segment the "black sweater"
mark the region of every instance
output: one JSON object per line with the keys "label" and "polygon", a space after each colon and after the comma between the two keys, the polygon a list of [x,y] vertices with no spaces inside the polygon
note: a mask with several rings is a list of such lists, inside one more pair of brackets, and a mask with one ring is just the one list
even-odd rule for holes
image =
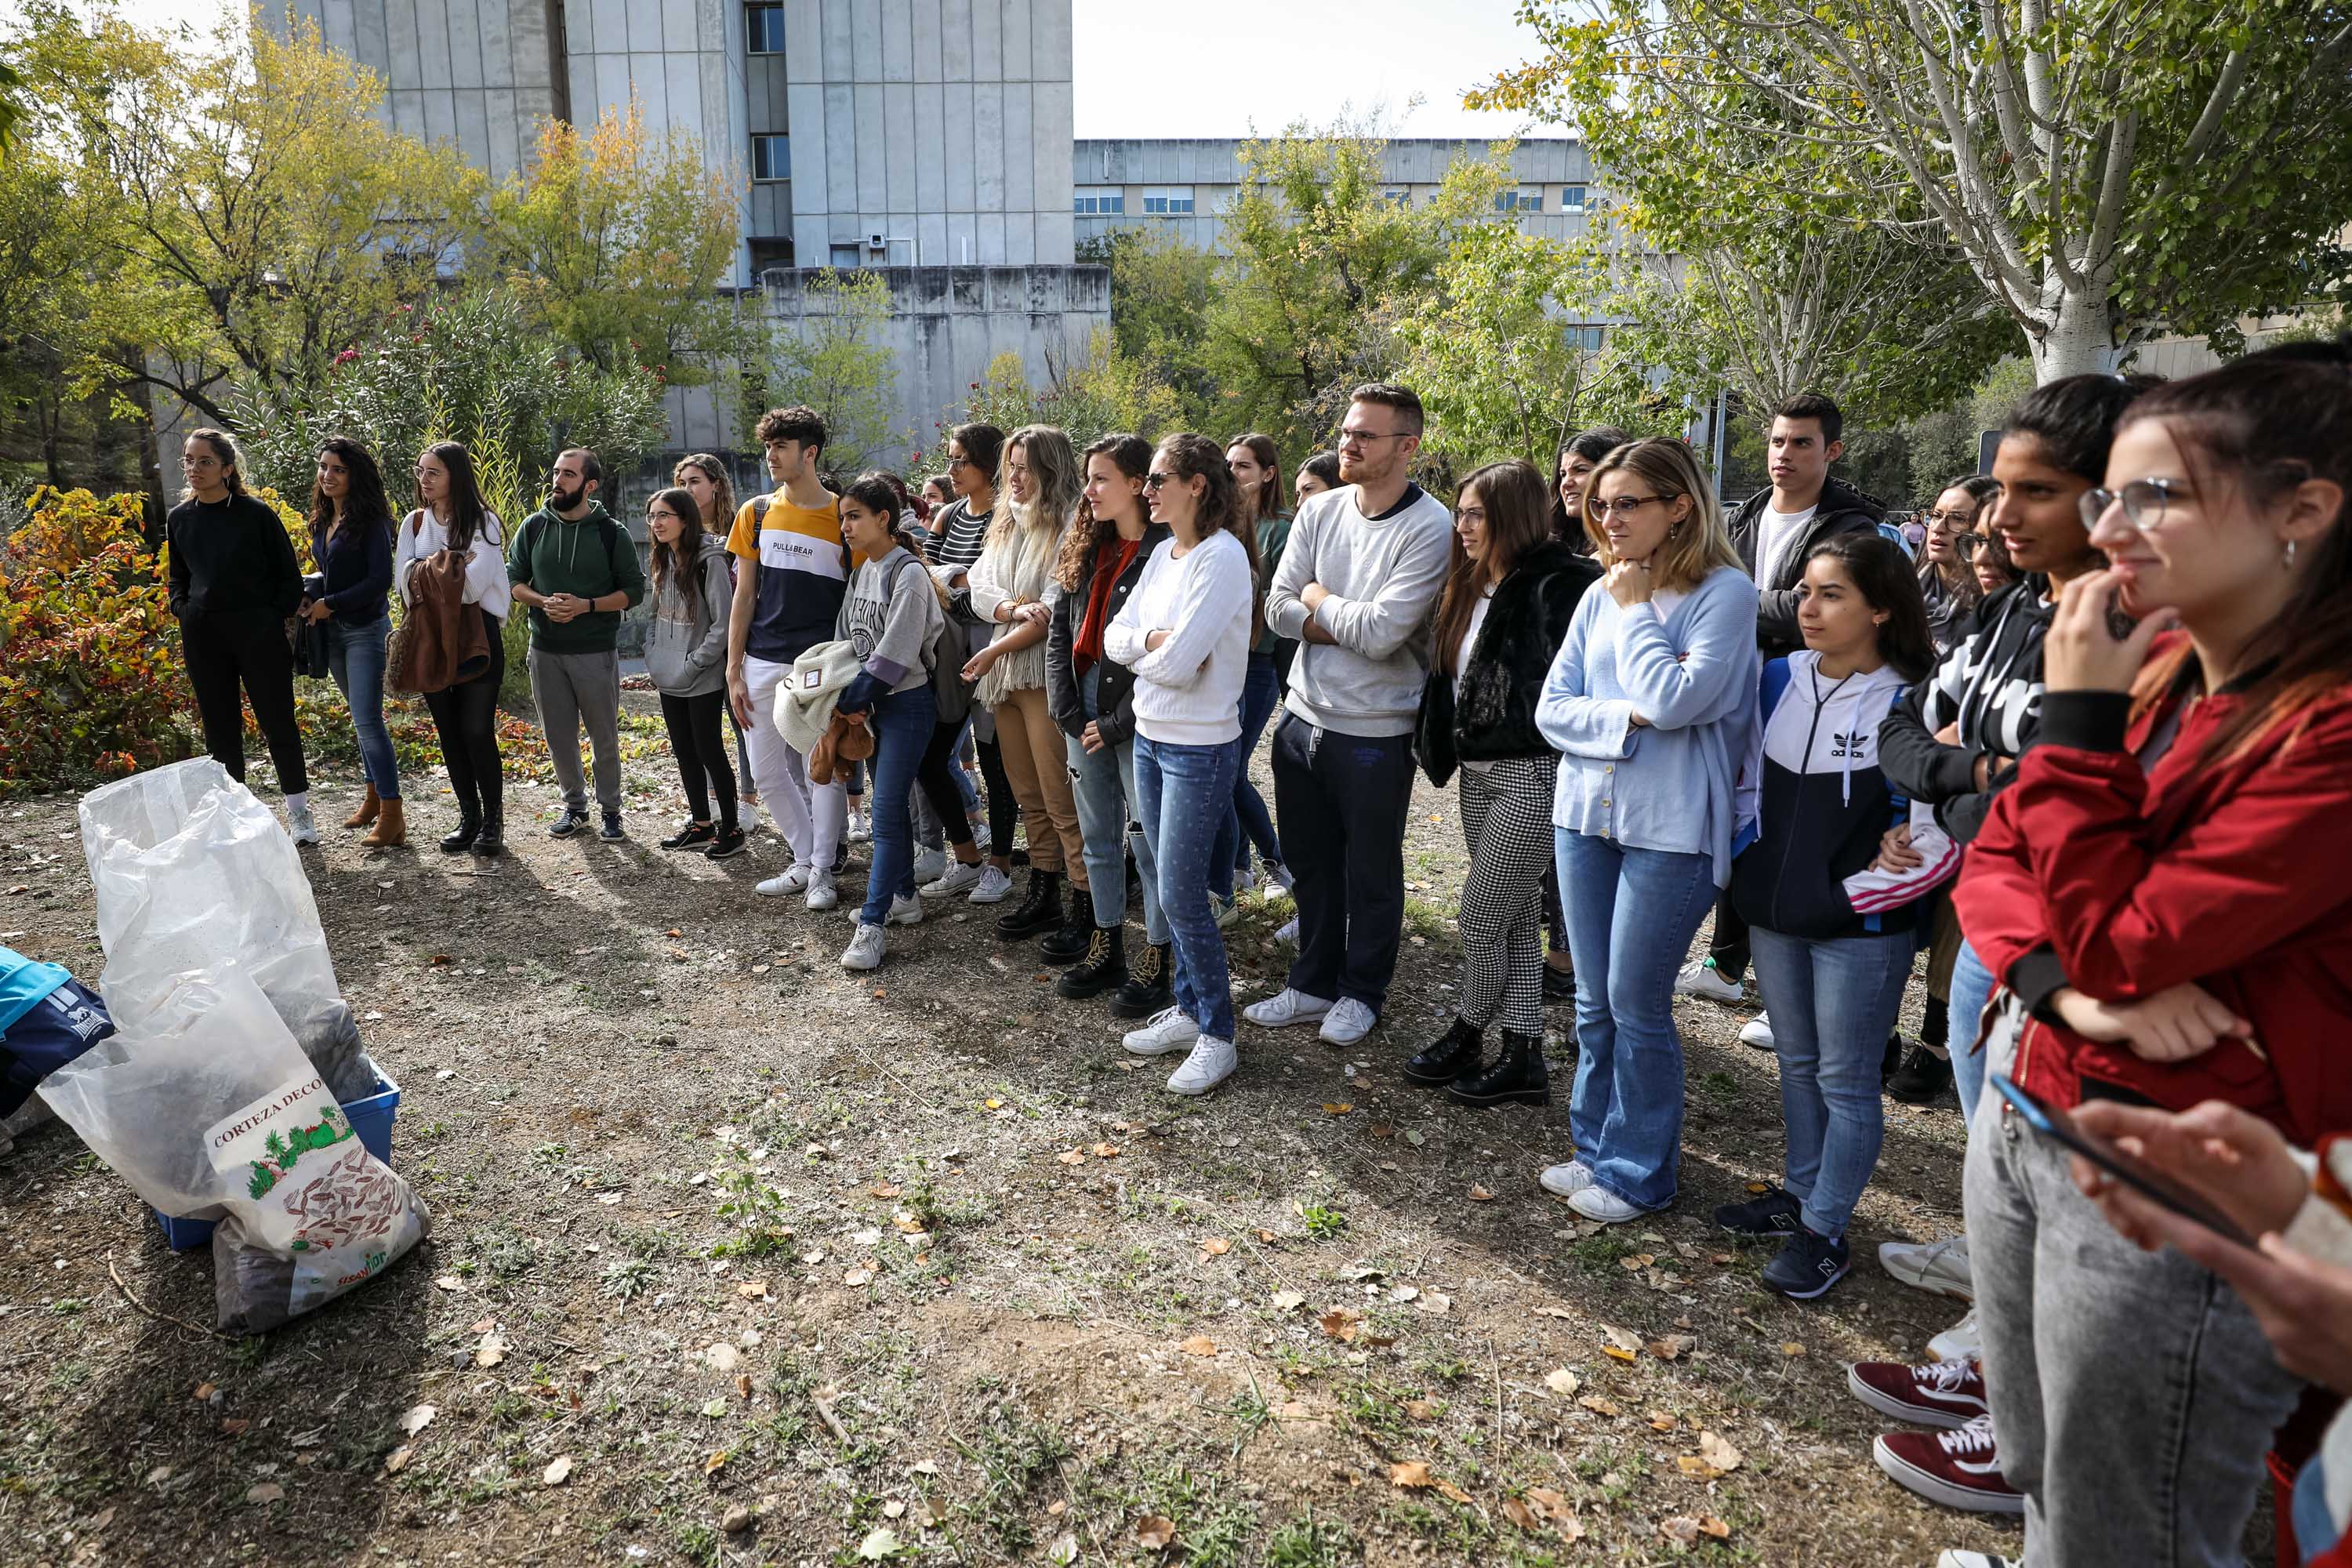
{"label": "black sweater", "polygon": [[324,579],[323,601],[329,605],[336,620],[351,626],[369,626],[386,615],[394,566],[394,535],[390,525],[376,528],[330,530],[323,541],[314,534],[312,550]]}
{"label": "black sweater", "polygon": [[301,597],[301,573],[293,544],[277,513],[264,502],[247,495],[231,495],[216,505],[190,499],[171,509],[166,517],[171,609],[183,622],[197,617],[285,618],[293,615]]}
{"label": "black sweater", "polygon": [[[1087,613],[1096,573],[1105,559],[1106,545],[1100,542],[1084,564],[1075,589],[1054,597],[1046,640],[1046,689],[1050,717],[1072,738],[1081,737],[1087,723],[1074,658],[1075,637]],[[1098,664],[1097,731],[1107,746],[1121,745],[1133,737],[1135,727],[1132,701],[1135,677],[1130,668],[1106,658]],[[1111,587],[1106,609],[1106,626],[1118,616],[1159,543],[1171,536],[1167,524],[1152,524],[1147,529],[1128,567]]]}
{"label": "black sweater", "polygon": [[1434,784],[1445,784],[1461,762],[1550,754],[1552,748],[1536,727],[1535,714],[1549,669],[1584,595],[1602,575],[1598,562],[1548,540],[1533,548],[1497,585],[1469,656],[1457,706],[1453,679],[1444,669],[1444,649],[1432,647],[1416,726],[1416,742],[1423,768]]}
{"label": "black sweater", "polygon": [[[1880,728],[1880,761],[1888,778],[1908,796],[1931,805],[1938,824],[1956,840],[1966,844],[1978,835],[1999,791],[2014,776],[2016,761],[2040,738],[2043,640],[2055,609],[2042,602],[2048,581],[2037,575],[2005,588],[1981,602],[1959,626],[1956,642],[1927,680],[1919,684]],[[1978,790],[1973,772],[1979,756],[1988,757],[1989,788]],[[1937,741],[1937,732],[1957,722],[1961,743],[1956,746]]]}
{"label": "black sweater", "polygon": [[[1768,660],[1804,647],[1796,619],[1805,560],[1816,544],[1828,538],[1847,533],[1874,532],[1885,511],[1882,503],[1840,480],[1827,479],[1814,511],[1793,545],[1780,555],[1772,582],[1759,581],[1759,646]],[[1749,497],[1734,513],[1727,525],[1730,537],[1751,577],[1757,574],[1760,517],[1770,502],[1772,492],[1769,487]]]}

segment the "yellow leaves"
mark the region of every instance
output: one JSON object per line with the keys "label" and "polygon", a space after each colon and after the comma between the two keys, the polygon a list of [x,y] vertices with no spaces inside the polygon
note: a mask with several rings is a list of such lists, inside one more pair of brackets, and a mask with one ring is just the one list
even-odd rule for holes
{"label": "yellow leaves", "polygon": [[1342,1116],[1351,1113],[1355,1108],[1351,1102],[1325,1102],[1321,1109],[1326,1114],[1333,1116]]}
{"label": "yellow leaves", "polygon": [[1474,1184],[1467,1194],[1471,1202],[1489,1202],[1494,1200],[1495,1194],[1481,1184]]}
{"label": "yellow leaves", "polygon": [[1176,1531],[1173,1522],[1164,1516],[1147,1515],[1138,1521],[1133,1532],[1137,1545],[1148,1551],[1164,1551],[1175,1541]]}
{"label": "yellow leaves", "polygon": [[1427,1462],[1415,1460],[1392,1463],[1389,1470],[1389,1478],[1392,1485],[1404,1489],[1423,1489],[1434,1487],[1435,1479]]}
{"label": "yellow leaves", "polygon": [[1219,1348],[1212,1339],[1205,1335],[1192,1335],[1180,1342],[1179,1349],[1185,1354],[1202,1358],[1214,1358],[1219,1352]]}
{"label": "yellow leaves", "polygon": [[1210,1257],[1223,1256],[1231,1251],[1232,1242],[1223,1237],[1213,1237],[1202,1240],[1199,1245],[1202,1253]]}
{"label": "yellow leaves", "polygon": [[1326,1312],[1318,1319],[1318,1325],[1327,1336],[1344,1342],[1351,1342],[1356,1339],[1362,1318],[1361,1314],[1347,1308],[1338,1308]]}

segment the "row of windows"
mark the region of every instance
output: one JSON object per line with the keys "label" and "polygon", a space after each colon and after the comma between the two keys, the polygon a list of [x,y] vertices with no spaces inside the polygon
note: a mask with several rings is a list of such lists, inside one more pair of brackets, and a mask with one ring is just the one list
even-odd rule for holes
{"label": "row of windows", "polygon": [[[1078,186],[1074,188],[1074,214],[1085,216],[1125,216],[1125,190],[1118,186]],[[1140,199],[1145,215],[1175,216],[1192,214],[1195,210],[1193,186],[1146,186]],[[1495,200],[1496,210],[1508,212],[1540,213],[1547,210],[1548,187],[1533,184],[1498,193]],[[1557,211],[1570,216],[1587,212],[1587,186],[1580,184],[1560,186]],[[1399,187],[1383,190],[1384,200],[1409,205],[1412,192]]]}

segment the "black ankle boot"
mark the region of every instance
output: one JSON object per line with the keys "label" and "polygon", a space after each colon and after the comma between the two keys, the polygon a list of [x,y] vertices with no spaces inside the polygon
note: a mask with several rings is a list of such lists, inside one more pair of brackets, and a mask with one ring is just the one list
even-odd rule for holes
{"label": "black ankle boot", "polygon": [[472,852],[478,857],[495,857],[503,852],[503,804],[488,804],[485,805],[481,826],[471,845]]}
{"label": "black ankle boot", "polygon": [[1039,952],[1045,962],[1054,964],[1072,963],[1090,954],[1095,929],[1094,911],[1090,890],[1073,888],[1066,902],[1066,911],[1059,928],[1045,936]]}
{"label": "black ankle boot", "polygon": [[1097,927],[1090,934],[1084,961],[1063,973],[1056,984],[1057,994],[1068,999],[1089,999],[1124,984],[1130,975],[1124,951],[1124,926],[1116,925],[1107,928]]}
{"label": "black ankle boot", "polygon": [[1884,1082],[1885,1093],[1901,1103],[1924,1106],[1936,1102],[1953,1084],[1953,1071],[1949,1059],[1937,1056],[1923,1044],[1913,1046],[1901,1068]]}
{"label": "black ankle boot", "polygon": [[1457,1102],[1473,1106],[1493,1106],[1514,1101],[1548,1106],[1551,1098],[1541,1036],[1503,1030],[1503,1050],[1495,1063],[1482,1070],[1473,1069],[1449,1087],[1448,1096]]}
{"label": "black ankle boot", "polygon": [[1116,1016],[1133,1019],[1149,1018],[1172,1005],[1171,945],[1162,943],[1146,946],[1114,994],[1110,1008]]}
{"label": "black ankle boot", "polygon": [[997,918],[996,933],[1005,941],[1021,941],[1059,926],[1063,917],[1059,873],[1031,868],[1025,898],[1015,910]]}
{"label": "black ankle boot", "polygon": [[482,829],[482,820],[478,812],[461,808],[460,819],[455,831],[438,840],[441,852],[451,854],[463,853],[474,847]]}
{"label": "black ankle boot", "polygon": [[1457,1016],[1446,1033],[1407,1061],[1402,1074],[1410,1081],[1429,1086],[1444,1086],[1477,1070],[1483,1056],[1483,1032]]}

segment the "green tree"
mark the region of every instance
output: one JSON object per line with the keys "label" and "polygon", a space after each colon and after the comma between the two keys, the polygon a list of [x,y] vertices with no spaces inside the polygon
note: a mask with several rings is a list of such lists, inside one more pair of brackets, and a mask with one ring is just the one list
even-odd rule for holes
{"label": "green tree", "polygon": [[1661,208],[1823,212],[1954,247],[1986,294],[2017,326],[2041,380],[2114,367],[2135,344],[2164,330],[2234,337],[2239,317],[2301,305],[2336,284],[2352,262],[2333,238],[2352,202],[2352,162],[2341,156],[2352,121],[2352,30],[2337,14],[2281,0],[2111,0],[2076,8],[2009,0],[1955,8],[1935,0],[1853,0],[1832,6],[1765,0],[1524,0],[1519,16],[1536,32],[1542,54],[1470,98],[1475,107],[1532,110],[1578,123],[1597,160]]}
{"label": "green tree", "polygon": [[1206,361],[1206,314],[1220,258],[1181,240],[1164,226],[1122,227],[1080,244],[1078,260],[1107,265],[1111,271],[1111,326],[1119,353],[1135,365],[1147,367],[1176,393],[1187,425],[1213,423],[1207,416],[1216,405],[1214,381]]}
{"label": "green tree", "polygon": [[755,446],[757,421],[767,409],[803,404],[823,412],[829,430],[825,462],[846,476],[888,461],[914,437],[890,429],[897,374],[895,354],[879,339],[888,324],[892,304],[891,287],[878,272],[824,270],[803,281],[803,313],[796,321],[761,321],[752,330],[758,345],[740,357],[737,403],[741,440]]}
{"label": "green tree", "polygon": [[[1157,365],[1124,353],[1111,331],[1097,329],[1082,355],[1067,363],[1049,354],[1045,385],[1033,384],[1021,357],[1009,350],[995,356],[973,389],[961,419],[990,423],[1008,432],[1028,424],[1050,425],[1064,429],[1080,450],[1106,433],[1129,432],[1152,441],[1187,426],[1178,393],[1160,376]],[[920,457],[916,467],[925,473],[945,468],[947,429],[942,426],[936,447]]]}

